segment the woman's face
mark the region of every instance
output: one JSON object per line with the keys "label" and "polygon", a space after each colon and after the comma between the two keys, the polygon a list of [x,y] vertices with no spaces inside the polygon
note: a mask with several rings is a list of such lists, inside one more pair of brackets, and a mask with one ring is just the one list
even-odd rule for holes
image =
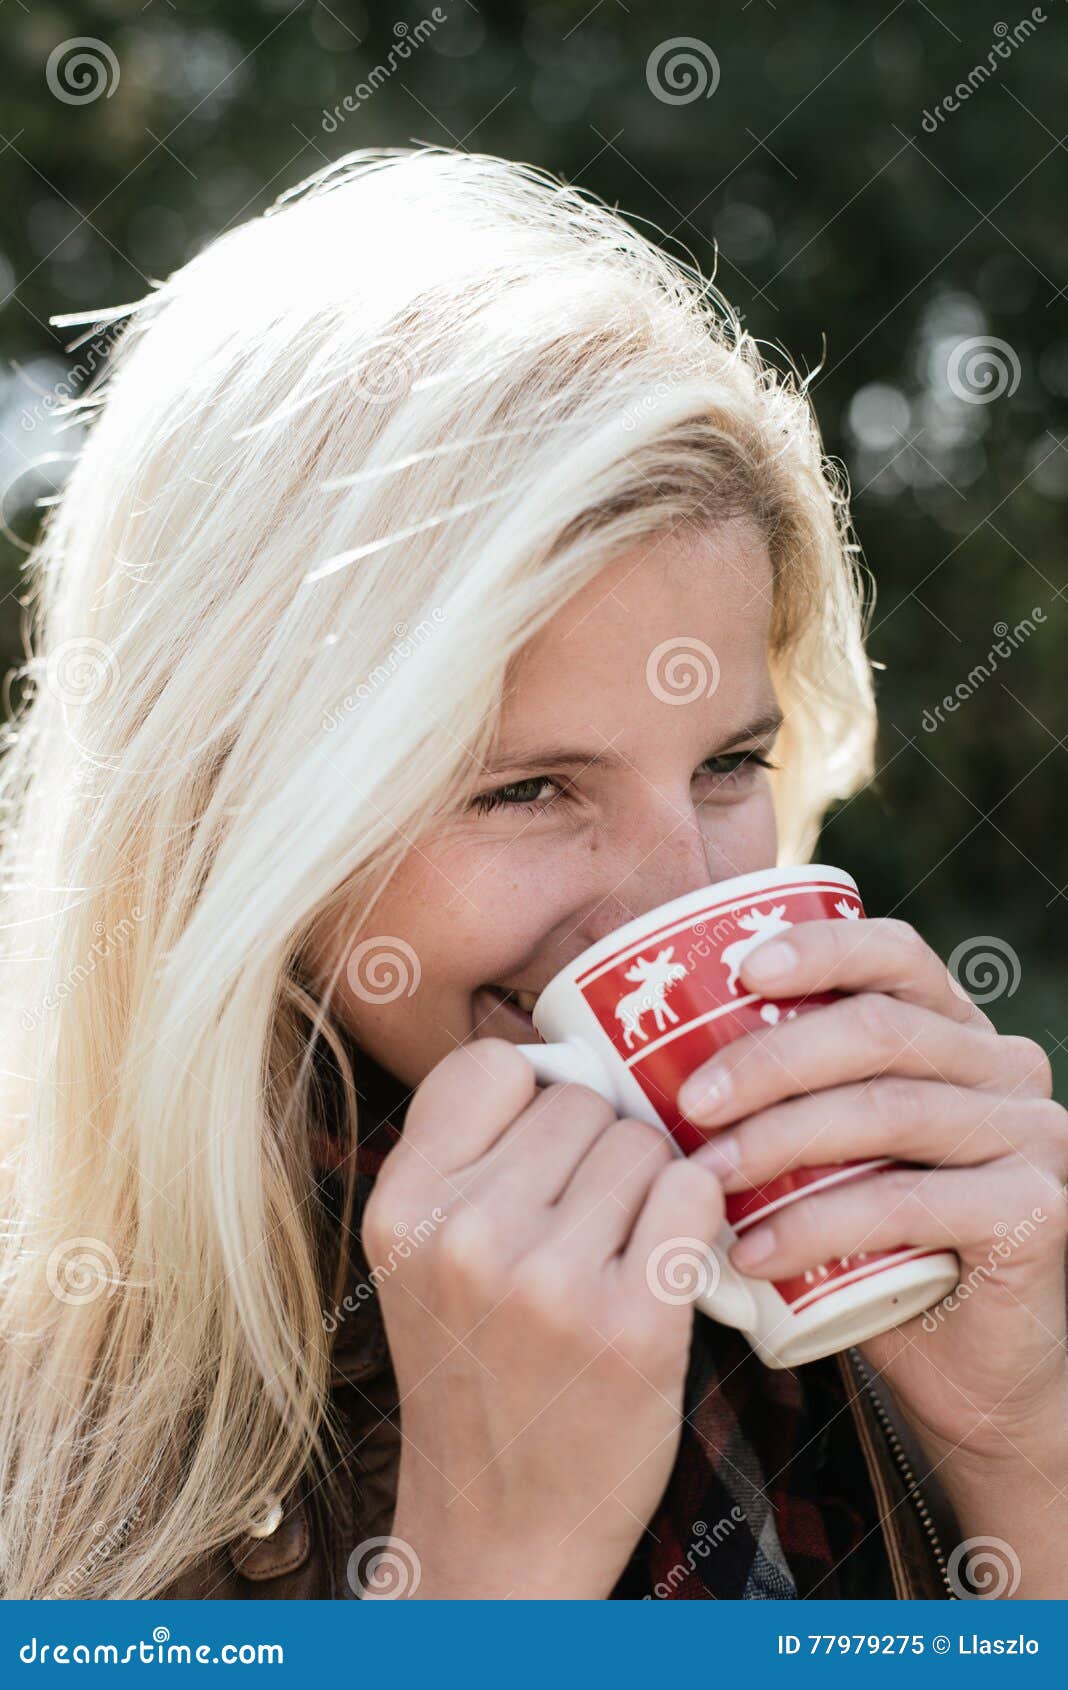
{"label": "woman's face", "polygon": [[[767,666],[773,568],[757,526],[740,517],[708,530],[647,544],[621,556],[559,609],[512,666],[496,749],[478,787],[481,800],[414,844],[360,932],[317,930],[309,950],[319,985],[329,981],[341,947],[348,952],[334,988],[333,1010],[360,1046],[411,1088],[460,1043],[488,1035],[523,1044],[538,1038],[527,1012],[501,998],[502,989],[521,991],[526,1007],[551,977],[590,944],[652,907],[713,881],[775,864],[776,830],[766,772],[755,759],[772,751],[780,713]],[[396,954],[403,940],[401,968],[415,992],[402,991],[387,959]]]}

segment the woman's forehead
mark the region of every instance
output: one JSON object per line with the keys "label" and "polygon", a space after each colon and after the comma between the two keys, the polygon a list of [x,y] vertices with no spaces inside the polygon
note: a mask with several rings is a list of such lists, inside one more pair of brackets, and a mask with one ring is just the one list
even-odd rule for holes
{"label": "woman's forehead", "polygon": [[641,631],[686,612],[719,621],[749,613],[770,612],[773,569],[765,537],[751,519],[739,518],[701,530],[688,527],[621,552],[568,599],[528,646],[522,657],[527,662],[539,643],[573,644],[587,626],[592,641],[604,632]]}
{"label": "woman's forehead", "polygon": [[646,690],[657,700],[656,670],[664,661],[685,664],[688,652],[712,671],[732,670],[735,687],[743,674],[766,670],[766,649],[772,609],[772,567],[765,542],[752,524],[738,525],[728,534],[728,524],[701,537],[672,537],[621,555],[565,602],[516,657],[510,671],[501,722],[516,722],[535,713],[552,718],[554,699],[564,721],[572,719],[574,706],[611,691],[622,697]]}

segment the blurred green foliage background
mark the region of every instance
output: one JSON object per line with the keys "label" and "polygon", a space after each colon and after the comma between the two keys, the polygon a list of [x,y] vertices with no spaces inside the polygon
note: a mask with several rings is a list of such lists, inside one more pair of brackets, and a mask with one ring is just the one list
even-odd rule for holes
{"label": "blurred green foliage background", "polygon": [[[95,5],[9,0],[0,13],[0,329],[1,661],[4,671],[21,658],[20,568],[46,496],[58,486],[79,437],[52,417],[55,394],[80,391],[104,351],[100,340],[68,353],[80,330],[50,328],[49,315],[134,300],[218,233],[265,208],[285,187],[359,145],[448,144],[534,162],[599,195],[716,278],[766,349],[808,371],[827,447],[850,471],[858,535],[878,589],[869,650],[882,667],[879,780],[830,819],[819,855],[855,872],[871,913],[898,913],[956,965],[1002,1031],[1030,1033],[1052,1053],[1061,1099],[1066,1099],[1064,935],[1068,774],[1065,764],[1065,523],[1068,512],[1068,226],[1063,213],[1068,152],[1063,131],[1068,17],[1056,1],[1017,11],[1000,0],[880,0],[642,4],[640,0],[464,0],[377,8],[336,0],[115,0]],[[84,36],[90,61],[77,68],[73,43]]]}

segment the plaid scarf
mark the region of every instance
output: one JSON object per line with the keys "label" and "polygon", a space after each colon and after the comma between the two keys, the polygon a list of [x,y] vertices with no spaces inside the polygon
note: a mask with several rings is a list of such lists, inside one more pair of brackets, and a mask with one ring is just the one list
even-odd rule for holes
{"label": "plaid scarf", "polygon": [[[664,1495],[611,1594],[614,1598],[754,1599],[867,1597],[893,1599],[894,1593],[870,1480],[833,1356],[794,1370],[767,1370],[740,1333],[696,1313],[684,1397],[681,1442]],[[360,1216],[384,1157],[400,1136],[410,1091],[363,1050],[351,1049],[360,1116],[355,1211],[350,1229],[357,1241]],[[340,1219],[342,1151],[329,1131],[312,1136],[322,1207],[336,1220]],[[327,1091],[340,1080],[328,1049],[316,1046]],[[377,1295],[366,1301],[361,1317],[381,1318]]]}

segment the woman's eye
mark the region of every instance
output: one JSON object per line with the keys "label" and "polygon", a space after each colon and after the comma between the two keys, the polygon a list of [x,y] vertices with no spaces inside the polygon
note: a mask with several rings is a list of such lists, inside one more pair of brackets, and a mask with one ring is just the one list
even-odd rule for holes
{"label": "woman's eye", "polygon": [[[471,803],[481,815],[497,808],[521,809],[530,812],[542,812],[566,794],[557,781],[548,776],[537,776],[504,786],[476,797]],[[739,784],[751,776],[757,767],[772,769],[778,766],[753,748],[747,751],[720,755],[704,760],[698,772],[706,771],[710,777],[721,785]],[[540,803],[537,796],[546,786],[553,789],[552,796]]]}
{"label": "woman's eye", "polygon": [[540,776],[507,785],[477,797],[474,801],[474,806],[481,814],[501,806],[532,811],[545,808],[544,804],[539,805],[536,801],[536,795],[544,786],[553,786],[559,794],[561,789],[551,777]]}
{"label": "woman's eye", "polygon": [[747,751],[726,754],[706,759],[700,768],[710,770],[714,777],[726,782],[747,779],[755,773],[756,768],[774,769],[779,766],[753,748]]}

